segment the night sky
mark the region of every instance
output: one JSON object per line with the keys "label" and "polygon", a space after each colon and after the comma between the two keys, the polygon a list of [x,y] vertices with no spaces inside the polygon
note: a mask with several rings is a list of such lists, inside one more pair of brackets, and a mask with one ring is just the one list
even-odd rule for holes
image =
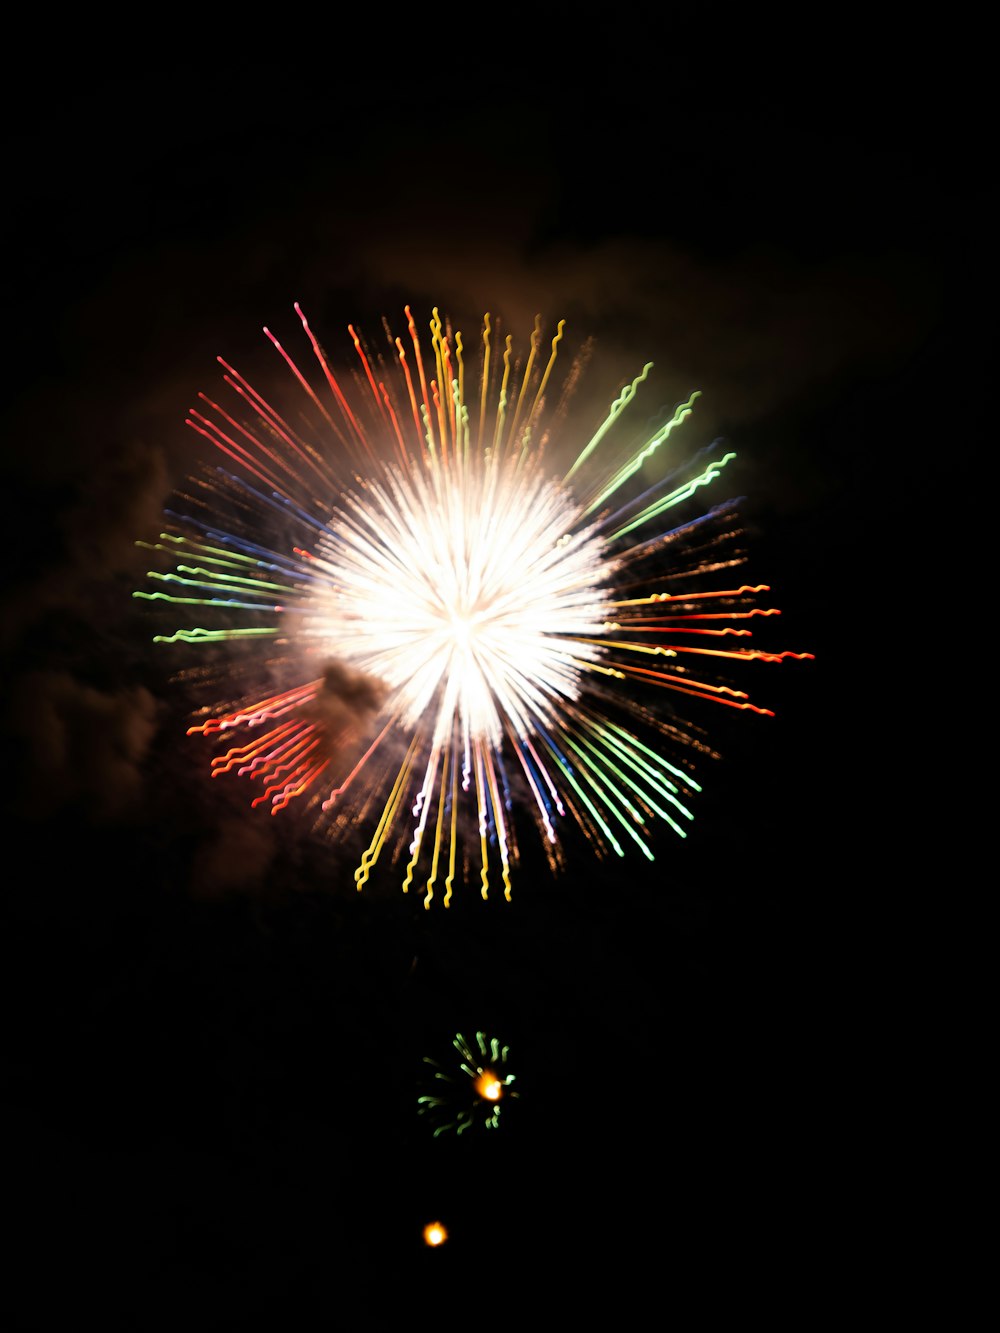
{"label": "night sky", "polygon": [[[898,860],[871,813],[910,747],[902,653],[917,490],[954,450],[937,408],[955,387],[983,190],[956,141],[964,108],[930,101],[919,75],[859,54],[846,74],[713,67],[704,52],[665,82],[556,80],[529,92],[471,78],[437,102],[392,84],[339,83],[336,98],[288,73],[249,97],[245,71],[179,88],[175,72],[110,76],[50,97],[5,129],[7,387],[2,404],[7,528],[3,660],[5,1087],[14,1328],[47,1328],[70,1312],[99,1311],[104,1328],[314,1328],[349,1314],[364,1326],[460,1327],[476,1302],[505,1322],[541,1290],[551,1311],[614,1301],[627,1328],[652,1299],[661,1309],[806,1302],[827,1284],[831,1252],[850,1268],[851,1243],[829,1225],[856,1150],[857,1105],[843,1078],[878,897]],[[694,448],[721,434],[739,454],[724,493],[744,496],[750,579],[771,584],[785,647],[816,653],[816,661],[759,668],[749,685],[777,717],[698,715],[724,758],[705,767],[691,837],[660,836],[655,864],[594,862],[583,848],[554,880],[530,857],[509,904],[463,891],[447,913],[402,895],[392,872],[355,893],[352,861],[296,820],[249,810],[245,791],[212,783],[184,731],[189,704],[132,593],[147,566],[134,541],[155,538],[168,497],[202,453],[182,422],[195,393],[217,388],[216,354],[252,371],[268,361],[261,325],[292,334],[296,300],[341,360],[351,351],[346,325],[402,330],[406,302],[424,324],[435,304],[473,339],[488,309],[526,342],[535,311],[596,342],[587,390],[599,406],[651,359],[666,399],[704,394],[683,439]],[[482,1028],[509,1043],[521,1095],[496,1134],[433,1141],[414,1113],[422,1055],[445,1056],[452,1034]],[[452,1230],[442,1250],[427,1250],[419,1230],[438,1217]]]}

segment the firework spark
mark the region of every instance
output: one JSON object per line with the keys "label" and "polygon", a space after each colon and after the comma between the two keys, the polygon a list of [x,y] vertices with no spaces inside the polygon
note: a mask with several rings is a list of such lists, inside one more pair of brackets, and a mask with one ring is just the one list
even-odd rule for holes
{"label": "firework spark", "polygon": [[468,1042],[460,1032],[451,1042],[457,1057],[447,1070],[430,1058],[424,1056],[424,1062],[433,1072],[428,1091],[418,1096],[418,1113],[434,1125],[433,1137],[453,1130],[459,1135],[477,1123],[487,1129],[498,1128],[503,1101],[518,1097],[512,1086],[516,1075],[507,1071],[509,1048],[477,1031],[474,1042]]}
{"label": "firework spark", "polygon": [[222,742],[211,772],[248,777],[260,791],[252,802],[277,813],[301,797],[339,831],[357,823],[373,831],[354,876],[362,889],[383,853],[404,865],[403,891],[420,882],[428,906],[442,877],[447,906],[457,877],[478,877],[484,898],[497,869],[507,898],[518,853],[515,804],[530,808],[553,867],[561,860],[560,824],[576,823],[599,855],[635,850],[651,861],[657,820],[683,837],[692,817],[693,759],[710,749],[665,703],[671,697],[768,714],[717,672],[733,664],[811,656],[749,647],[752,619],[781,614],[755,602],[769,587],[733,581],[731,570],[742,563],[733,501],[690,516],[688,501],[717,478],[735,455],[712,445],[650,480],[673,432],[692,412],[697,392],[657,424],[628,439],[628,411],[652,366],[624,387],[561,477],[551,465],[580,373],[579,357],[557,393],[552,376],[565,326],[560,321],[546,358],[538,319],[523,363],[486,317],[474,367],[468,369],[462,337],[434,312],[426,354],[408,306],[409,347],[386,327],[386,349],[377,353],[349,326],[358,361],[350,381],[338,379],[300,307],[295,307],[318,370],[313,384],[269,329],[264,331],[296,383],[297,403],[283,412],[220,357],[231,405],[201,395],[186,423],[229,460],[195,478],[158,542],[144,545],[174,562],[149,574],[157,589],[134,595],[215,619],[155,637],[172,645],[228,645],[230,681],[257,676],[281,683],[263,691],[257,681],[189,729]]}
{"label": "firework spark", "polygon": [[444,1225],[439,1221],[435,1221],[427,1224],[423,1229],[422,1234],[425,1243],[428,1247],[435,1248],[440,1246],[446,1242],[448,1238],[448,1232]]}

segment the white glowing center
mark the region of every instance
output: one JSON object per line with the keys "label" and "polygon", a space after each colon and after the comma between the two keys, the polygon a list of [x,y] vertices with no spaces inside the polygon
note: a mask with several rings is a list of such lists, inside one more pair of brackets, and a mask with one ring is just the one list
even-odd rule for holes
{"label": "white glowing center", "polygon": [[604,541],[592,527],[580,529],[581,509],[569,492],[543,476],[529,461],[453,460],[451,464],[408,475],[389,471],[337,514],[320,546],[323,566],[334,586],[321,617],[310,623],[309,632],[323,639],[326,652],[387,683],[393,692],[391,704],[407,727],[435,709],[434,740],[450,739],[456,722],[464,740],[483,740],[498,746],[506,728],[522,738],[551,716],[552,701],[578,698],[582,664],[599,658],[602,649],[587,640],[600,636],[607,616],[604,588],[613,572]]}

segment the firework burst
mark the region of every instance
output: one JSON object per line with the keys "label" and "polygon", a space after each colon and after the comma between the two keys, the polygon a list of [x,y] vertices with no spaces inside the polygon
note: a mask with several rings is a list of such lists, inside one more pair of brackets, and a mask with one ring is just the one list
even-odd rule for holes
{"label": "firework burst", "polygon": [[453,1130],[459,1135],[477,1123],[487,1129],[498,1128],[504,1101],[518,1096],[512,1087],[515,1077],[507,1068],[509,1048],[478,1030],[472,1043],[459,1032],[452,1043],[455,1055],[447,1069],[429,1057],[424,1057],[424,1064],[433,1070],[427,1091],[418,1096],[418,1113],[432,1123],[434,1137]]}
{"label": "firework burst", "polygon": [[383,855],[399,863],[405,892],[419,883],[428,906],[442,880],[447,906],[457,877],[478,879],[484,898],[496,873],[508,898],[518,855],[516,805],[530,809],[553,867],[561,860],[560,825],[576,823],[596,853],[653,857],[657,822],[683,837],[692,815],[694,759],[709,751],[699,728],[678,718],[668,700],[768,713],[722,675],[732,664],[810,656],[749,647],[752,620],[780,614],[755,602],[769,588],[732,579],[741,562],[734,501],[691,515],[689,501],[721,474],[734,455],[712,444],[687,462],[668,461],[671,435],[691,413],[698,393],[637,434],[628,425],[629,410],[652,366],[623,387],[596,428],[555,467],[583,357],[579,357],[557,390],[553,373],[565,328],[561,321],[545,355],[537,319],[526,358],[518,360],[508,335],[500,352],[488,314],[470,367],[462,338],[434,312],[427,349],[407,306],[408,346],[388,330],[380,353],[349,328],[358,359],[354,371],[338,377],[300,308],[295,307],[315,362],[312,381],[268,329],[264,330],[295,382],[296,404],[282,411],[221,358],[228,404],[201,395],[186,423],[228,459],[194,479],[155,544],[165,567],[148,573],[156,588],[134,596],[195,610],[206,622],[156,636],[159,643],[225,646],[229,700],[202,711],[188,732],[216,738],[212,775],[242,775],[259,789],[252,803],[277,813],[299,798],[339,837],[357,825],[372,835],[354,876],[360,890]]}

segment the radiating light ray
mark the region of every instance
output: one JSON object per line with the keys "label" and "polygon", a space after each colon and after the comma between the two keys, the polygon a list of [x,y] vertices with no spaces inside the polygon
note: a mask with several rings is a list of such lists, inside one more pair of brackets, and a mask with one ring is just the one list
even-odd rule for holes
{"label": "radiating light ray", "polygon": [[463,866],[485,897],[497,885],[509,899],[519,854],[519,810],[533,819],[550,865],[560,865],[566,824],[577,825],[597,854],[655,856],[659,823],[684,838],[693,816],[693,759],[708,750],[666,701],[671,697],[772,716],[719,671],[747,663],[801,660],[812,654],[745,645],[751,621],[766,623],[781,612],[755,603],[767,584],[711,585],[743,563],[735,500],[687,513],[698,492],[715,484],[735,455],[708,444],[688,459],[672,438],[693,411],[697,390],[637,439],[622,442],[629,408],[652,373],[651,363],[621,389],[560,482],[542,461],[559,439],[587,349],[573,360],[560,395],[551,388],[566,322],[560,320],[544,357],[542,317],[536,318],[523,361],[508,333],[498,356],[499,322],[484,316],[479,353],[434,308],[426,361],[412,310],[405,306],[409,348],[384,321],[385,354],[348,326],[359,370],[337,375],[298,304],[295,310],[318,373],[264,329],[293,385],[288,406],[278,385],[262,393],[219,357],[233,401],[227,407],[202,393],[186,423],[229,461],[193,478],[156,541],[138,544],[167,567],[149,570],[153,590],[134,593],[155,608],[196,607],[206,622],[154,635],[164,645],[229,645],[242,664],[241,678],[284,681],[290,688],[248,686],[240,697],[188,728],[205,736],[250,730],[249,740],[230,738],[211,762],[211,776],[239,776],[257,786],[253,804],[277,813],[298,799],[363,830],[368,842],[354,875],[361,890],[384,855],[401,869],[403,889],[449,905]]}

